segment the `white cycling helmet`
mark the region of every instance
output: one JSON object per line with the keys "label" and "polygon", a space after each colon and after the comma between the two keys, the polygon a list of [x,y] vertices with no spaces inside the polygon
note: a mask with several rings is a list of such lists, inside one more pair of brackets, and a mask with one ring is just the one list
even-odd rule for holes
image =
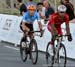
{"label": "white cycling helmet", "polygon": [[65,5],[59,5],[58,7],[58,11],[61,12],[66,12],[67,9]]}

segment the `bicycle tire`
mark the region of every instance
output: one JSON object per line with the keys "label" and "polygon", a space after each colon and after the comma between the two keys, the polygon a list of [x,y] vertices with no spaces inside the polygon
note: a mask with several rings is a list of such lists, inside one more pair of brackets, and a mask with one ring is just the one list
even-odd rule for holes
{"label": "bicycle tire", "polygon": [[[26,41],[25,43],[24,37],[21,39],[20,46],[20,55],[23,62],[25,62],[27,59],[27,52],[26,54],[27,49],[28,48],[23,48],[22,45],[24,42],[26,45],[27,47]],[[25,54],[23,54],[24,52]],[[24,57],[24,55],[25,55],[25,56]]]}
{"label": "bicycle tire", "polygon": [[[62,49],[64,50],[63,54],[64,54],[64,56],[62,56],[59,58],[59,52],[58,52],[58,57],[59,59],[58,60],[60,60],[59,64],[60,64],[61,61],[62,65],[59,65],[64,67],[66,67],[67,60],[66,60],[67,54],[66,54],[66,49],[63,43],[60,43],[60,48],[59,51]],[[63,60],[65,61],[62,63]],[[63,57],[63,60],[62,60]],[[62,61],[61,60],[62,60]]]}
{"label": "bicycle tire", "polygon": [[[30,43],[30,44],[29,48],[30,46],[30,51],[31,59],[33,64],[36,64],[38,59],[38,50],[37,43],[35,39],[32,39]],[[36,55],[34,59],[34,56],[33,55],[34,51]],[[32,49],[34,49],[33,46],[35,47],[35,50]]]}
{"label": "bicycle tire", "polygon": [[[50,45],[51,45],[51,42],[48,42],[46,49],[46,62],[48,67],[53,67],[54,61],[53,63],[54,57],[55,56],[51,56],[48,50]],[[50,61],[49,59],[50,56]]]}

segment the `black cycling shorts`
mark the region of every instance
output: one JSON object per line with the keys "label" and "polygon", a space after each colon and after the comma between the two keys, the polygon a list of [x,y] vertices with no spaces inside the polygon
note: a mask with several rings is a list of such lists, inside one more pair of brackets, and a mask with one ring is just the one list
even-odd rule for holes
{"label": "black cycling shorts", "polygon": [[[25,23],[25,25],[31,30],[29,31],[33,31],[33,24],[29,24]],[[22,23],[21,21],[20,28],[23,32],[24,31],[21,25],[22,25]]]}

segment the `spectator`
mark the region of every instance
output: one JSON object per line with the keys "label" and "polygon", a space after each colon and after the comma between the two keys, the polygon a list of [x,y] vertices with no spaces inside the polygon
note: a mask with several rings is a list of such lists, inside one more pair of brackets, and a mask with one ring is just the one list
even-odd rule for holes
{"label": "spectator", "polygon": [[49,18],[49,15],[53,14],[54,12],[53,8],[51,7],[48,1],[44,1],[43,3],[46,9],[46,13],[45,14],[46,18]]}
{"label": "spectator", "polygon": [[41,19],[45,19],[45,6],[44,8],[43,3],[39,2],[37,5],[38,11]]}
{"label": "spectator", "polygon": [[73,5],[68,1],[70,0],[61,0],[61,4],[63,4],[67,7],[67,11],[65,12],[69,15],[69,19],[72,20],[73,20],[74,16],[74,9]]}
{"label": "spectator", "polygon": [[25,11],[26,13],[27,9],[24,3],[22,3],[22,0],[17,0],[19,4],[20,15],[23,15]]}
{"label": "spectator", "polygon": [[36,3],[32,1],[34,0],[28,0],[28,3],[25,5],[27,6],[32,4],[36,6]]}

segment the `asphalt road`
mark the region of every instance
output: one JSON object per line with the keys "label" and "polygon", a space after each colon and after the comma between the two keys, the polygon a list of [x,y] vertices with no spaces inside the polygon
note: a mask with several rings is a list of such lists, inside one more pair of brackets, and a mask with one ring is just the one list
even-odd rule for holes
{"label": "asphalt road", "polygon": [[[21,58],[20,57],[19,48],[18,47],[14,47],[13,45],[3,42],[1,42],[0,45],[0,67],[47,67],[46,64],[45,53],[43,53],[39,52],[39,56],[38,61],[36,65],[33,65],[30,59],[28,58],[26,62],[22,62]],[[73,60],[67,59],[67,67],[75,67],[75,61]]]}

